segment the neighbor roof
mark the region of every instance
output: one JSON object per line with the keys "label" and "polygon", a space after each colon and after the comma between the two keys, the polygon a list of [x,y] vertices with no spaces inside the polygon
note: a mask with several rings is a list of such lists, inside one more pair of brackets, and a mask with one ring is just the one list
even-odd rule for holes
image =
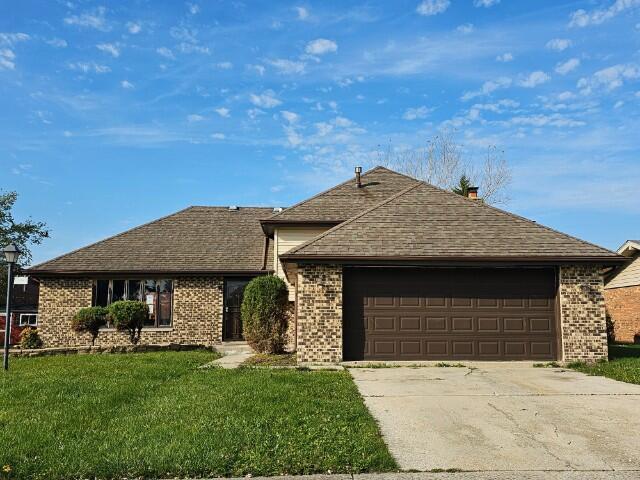
{"label": "neighbor roof", "polygon": [[374,206],[411,185],[415,185],[418,180],[380,166],[366,172],[361,175],[362,188],[356,188],[354,177],[332,188],[269,217],[262,223],[315,222],[339,223],[346,220]]}
{"label": "neighbor roof", "polygon": [[634,255],[634,252],[640,251],[640,240],[627,240],[616,252],[625,256],[629,256]]}
{"label": "neighbor roof", "polygon": [[613,252],[537,224],[531,221],[487,205],[481,201],[469,199],[424,183],[420,182],[407,188],[376,206],[333,228],[281,256],[285,260],[298,260],[307,258],[344,259],[391,259],[424,260],[484,259],[491,260],[550,259],[621,260],[620,256]]}
{"label": "neighbor roof", "polygon": [[33,274],[60,273],[165,272],[182,274],[216,272],[257,272],[265,269],[271,271],[273,262],[270,243],[265,257],[265,236],[261,229],[259,219],[272,212],[272,208],[241,207],[235,211],[225,207],[206,207],[194,206],[35,266],[28,271]]}

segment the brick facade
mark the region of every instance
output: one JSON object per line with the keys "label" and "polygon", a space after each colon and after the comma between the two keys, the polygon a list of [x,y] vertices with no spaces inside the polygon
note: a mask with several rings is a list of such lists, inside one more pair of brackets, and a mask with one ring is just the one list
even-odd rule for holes
{"label": "brick facade", "polygon": [[614,328],[614,334],[616,342],[640,342],[640,285],[634,286],[609,289],[604,291],[607,312],[613,322]]}
{"label": "brick facade", "polygon": [[[172,328],[157,328],[143,329],[139,344],[151,344],[172,343],[209,345],[222,342],[223,290],[223,279],[219,277],[186,277],[174,279]],[[81,308],[91,306],[92,296],[92,283],[91,279],[43,278],[40,287],[39,324],[38,329],[45,347],[64,347],[91,344],[91,334],[78,334],[71,329],[71,321],[75,313]],[[94,344],[104,347],[126,345],[130,344],[128,334],[108,329],[100,332]]]}
{"label": "brick facade", "polygon": [[607,358],[608,351],[607,344],[603,278],[600,272],[601,267],[596,265],[573,265],[561,267],[559,289],[560,304],[563,360],[568,362],[575,361],[584,361],[591,362]]}
{"label": "brick facade", "polygon": [[330,363],[342,361],[342,267],[338,265],[312,264],[307,265],[298,265],[297,283],[297,358],[299,363]]}

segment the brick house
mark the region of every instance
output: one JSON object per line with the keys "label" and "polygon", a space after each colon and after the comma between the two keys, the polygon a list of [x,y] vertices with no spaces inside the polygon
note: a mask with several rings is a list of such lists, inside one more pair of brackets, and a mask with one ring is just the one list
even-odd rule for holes
{"label": "brick house", "polygon": [[[35,278],[24,276],[16,276],[14,279],[14,285],[12,291],[12,319],[10,333],[10,345],[20,344],[20,334],[26,327],[38,327],[38,310],[39,288],[39,283]],[[4,332],[5,328],[6,306],[6,299],[4,297],[0,299],[0,332]]]}
{"label": "brick house", "polygon": [[[41,279],[39,327],[46,346],[64,346],[90,343],[88,337],[75,334],[69,327],[72,316],[82,307],[107,304],[118,299],[138,299],[148,303],[151,313],[140,342],[214,344],[243,338],[239,309],[245,284],[256,275],[276,274],[287,280],[295,313],[292,323],[292,341],[301,362],[330,362],[365,359],[595,360],[607,357],[603,271],[624,262],[623,256],[490,206],[477,199],[460,196],[382,167],[378,167],[286,209],[231,207],[192,207],[33,267],[29,272]],[[126,335],[106,327],[96,341],[101,345],[127,344]]]}
{"label": "brick house", "polygon": [[605,286],[605,299],[607,312],[613,322],[614,328],[614,337],[617,342],[634,343],[640,343],[640,240],[629,240],[618,249],[618,253],[628,259],[628,263],[622,268],[616,271],[607,278]]}

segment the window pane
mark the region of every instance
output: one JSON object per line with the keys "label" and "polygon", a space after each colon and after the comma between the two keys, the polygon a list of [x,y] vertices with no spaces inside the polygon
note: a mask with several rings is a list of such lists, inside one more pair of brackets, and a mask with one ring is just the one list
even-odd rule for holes
{"label": "window pane", "polygon": [[145,326],[154,326],[156,323],[156,311],[157,289],[156,282],[153,280],[144,280],[144,302],[148,305],[149,309],[149,317],[147,321],[145,321]]}
{"label": "window pane", "polygon": [[122,300],[126,300],[125,291],[125,280],[112,280],[112,303],[118,301]]}
{"label": "window pane", "polygon": [[172,294],[172,280],[160,280],[158,283],[158,292],[159,297],[158,306],[158,326],[171,326]]}
{"label": "window pane", "polygon": [[95,283],[95,287],[94,306],[100,306],[105,307],[108,305],[108,301],[109,281],[107,280],[97,280]]}
{"label": "window pane", "polygon": [[141,290],[141,280],[128,280],[128,300],[139,301],[143,301]]}

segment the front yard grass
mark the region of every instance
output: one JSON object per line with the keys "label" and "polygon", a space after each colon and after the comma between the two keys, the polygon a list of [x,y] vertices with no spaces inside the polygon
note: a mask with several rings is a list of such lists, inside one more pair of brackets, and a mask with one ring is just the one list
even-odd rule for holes
{"label": "front yard grass", "polygon": [[0,466],[9,465],[12,470],[10,478],[82,478],[183,477],[306,474],[320,472],[372,472],[396,470],[397,466],[347,372],[248,369],[230,370],[196,368],[214,358],[209,351],[63,356],[12,359],[11,371],[0,375]]}
{"label": "front yard grass", "polygon": [[609,361],[589,364],[578,362],[569,364],[569,367],[590,375],[598,375],[629,383],[640,384],[640,345],[611,344],[609,347]]}

